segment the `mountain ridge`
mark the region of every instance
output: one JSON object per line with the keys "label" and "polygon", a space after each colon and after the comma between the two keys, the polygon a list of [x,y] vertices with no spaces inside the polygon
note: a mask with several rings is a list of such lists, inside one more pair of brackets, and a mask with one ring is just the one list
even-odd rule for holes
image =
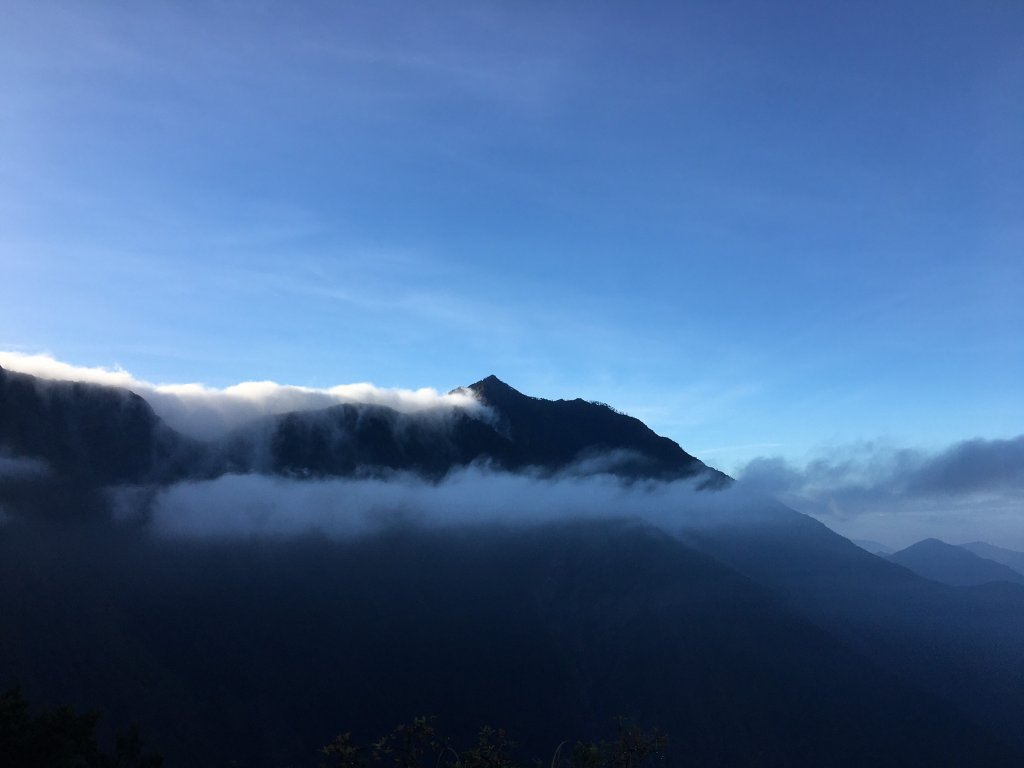
{"label": "mountain ridge", "polygon": [[889,560],[904,566],[926,578],[953,586],[973,586],[1002,581],[1024,586],[1024,575],[1003,564],[981,556],[964,547],[952,545],[935,538],[927,538],[897,552],[886,555]]}
{"label": "mountain ridge", "polygon": [[986,559],[1005,565],[1024,576],[1024,552],[1017,551],[979,541],[959,545],[960,547]]}
{"label": "mountain ridge", "polygon": [[[782,765],[914,765],[915,749],[901,733],[936,738],[918,765],[956,763],[991,750],[987,764],[1021,765],[1024,684],[1016,675],[1024,645],[1024,590],[1009,583],[954,588],[922,578],[903,566],[866,552],[818,522],[776,502],[736,496],[742,508],[673,517],[653,526],[608,508],[608,519],[577,518],[556,526],[486,524],[395,527],[361,538],[333,538],[319,530],[299,537],[163,538],[146,514],[117,518],[103,485],[182,482],[190,494],[210,492],[196,479],[248,472],[287,477],[286,490],[298,492],[305,478],[413,473],[434,481],[473,463],[532,474],[615,472],[620,478],[699,479],[714,471],[639,421],[596,402],[531,398],[491,375],[471,385],[487,415],[452,409],[409,414],[381,405],[345,404],[258,418],[218,442],[192,442],[168,429],[138,396],[93,385],[46,381],[0,370],[0,427],[6,450],[22,448],[52,461],[45,479],[0,482],[0,503],[9,514],[0,528],[0,575],[23,588],[0,592],[0,642],[0,682],[27,680],[56,702],[69,689],[97,696],[71,703],[87,707],[104,703],[131,715],[138,700],[171,745],[205,729],[213,745],[226,727],[240,738],[253,733],[255,762],[264,764],[291,736],[280,720],[301,709],[304,716],[290,723],[316,744],[320,727],[347,727],[371,699],[383,718],[436,707],[474,716],[484,708],[548,739],[531,719],[540,690],[547,721],[561,715],[587,728],[622,702],[653,725],[666,720],[711,763]],[[470,689],[460,690],[450,671],[465,667],[481,673]],[[140,678],[159,682],[153,694],[133,690]],[[358,671],[364,658],[375,666],[367,676]],[[164,724],[167,711],[187,713]],[[231,497],[238,510],[252,500]],[[802,727],[823,728],[804,738]],[[485,511],[492,499],[473,499]],[[166,439],[166,455],[153,452]]]}
{"label": "mountain ridge", "polygon": [[[496,411],[500,431],[505,431],[511,439],[543,459],[541,463],[555,463],[566,466],[590,453],[622,451],[636,451],[641,458],[622,457],[619,468],[623,474],[671,479],[705,475],[699,488],[722,488],[733,480],[688,453],[669,438],[658,435],[639,419],[620,412],[608,405],[579,398],[552,400],[525,395],[492,374],[464,389],[474,393],[482,403]],[[523,467],[528,463],[524,454],[515,454],[514,462]]]}
{"label": "mountain ridge", "polygon": [[349,476],[386,471],[407,471],[437,480],[457,468],[481,462],[509,472],[531,468],[550,473],[570,471],[575,474],[610,473],[629,479],[677,479],[701,476],[700,488],[723,488],[731,479],[690,455],[670,439],[657,435],[640,421],[602,404],[581,400],[548,400],[526,396],[492,375],[458,391],[471,392],[488,410],[486,417],[456,408],[406,413],[381,404],[347,403],[256,418],[220,439],[202,441],[185,436],[165,424],[145,398],[127,389],[88,383],[46,380],[0,368],[0,447],[15,455],[42,459],[57,470],[101,483],[166,483],[185,479],[208,478],[229,472],[264,472],[296,476]]}

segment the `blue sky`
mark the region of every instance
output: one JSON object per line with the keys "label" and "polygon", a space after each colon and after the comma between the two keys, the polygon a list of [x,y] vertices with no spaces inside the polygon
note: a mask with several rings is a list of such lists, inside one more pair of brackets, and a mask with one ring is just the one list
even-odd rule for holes
{"label": "blue sky", "polygon": [[833,445],[880,443],[937,451],[966,438],[1012,438],[1024,428],[1024,5],[1013,1],[864,3],[340,2],[95,3],[6,0],[0,45],[0,349],[48,353],[79,366],[123,366],[142,380],[223,385],[256,378],[316,387],[356,381],[445,390],[493,373],[531,395],[599,399],[635,415],[726,471],[762,454],[800,461]]}

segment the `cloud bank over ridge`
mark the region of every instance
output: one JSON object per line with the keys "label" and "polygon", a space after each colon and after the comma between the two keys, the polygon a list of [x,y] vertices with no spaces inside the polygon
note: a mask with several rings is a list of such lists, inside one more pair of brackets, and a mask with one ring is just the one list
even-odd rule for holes
{"label": "cloud bank over ridge", "polygon": [[12,351],[0,351],[0,367],[46,379],[77,381],[129,389],[147,400],[158,415],[171,427],[188,435],[202,439],[213,439],[256,418],[295,411],[314,410],[347,403],[384,406],[403,413],[433,412],[441,416],[455,409],[462,409],[485,417],[488,411],[469,391],[443,394],[429,387],[414,390],[381,388],[369,383],[342,384],[328,388],[314,388],[281,384],[271,381],[248,381],[224,388],[213,388],[197,383],[175,384],[156,384],[135,378],[131,373],[121,368],[85,367],[73,365],[44,354],[28,354]]}

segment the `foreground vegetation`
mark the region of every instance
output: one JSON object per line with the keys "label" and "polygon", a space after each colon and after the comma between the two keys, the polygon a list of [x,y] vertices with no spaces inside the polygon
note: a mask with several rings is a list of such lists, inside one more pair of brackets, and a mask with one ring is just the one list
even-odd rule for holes
{"label": "foreground vegetation", "polygon": [[17,687],[0,694],[0,764],[7,768],[163,768],[163,757],[144,754],[138,728],[134,727],[116,736],[113,753],[105,752],[97,742],[95,732],[99,717],[95,712],[79,713],[67,706],[32,714],[29,703]]}
{"label": "foreground vegetation", "polygon": [[[138,727],[116,736],[112,753],[103,750],[97,741],[95,730],[100,716],[95,712],[79,713],[67,706],[35,713],[19,689],[13,688],[0,695],[0,764],[6,768],[164,768],[164,757],[144,752]],[[321,750],[320,768],[500,768],[517,768],[521,765],[514,756],[515,744],[504,729],[481,727],[474,744],[462,745],[443,735],[436,728],[435,718],[418,717],[368,745],[357,744],[350,732],[342,733]],[[619,720],[614,740],[588,743],[578,742],[570,748],[567,741],[557,746],[549,762],[550,768],[641,768],[648,763],[664,761],[666,738],[657,732],[647,732]],[[536,758],[531,764],[538,767],[549,763]]]}
{"label": "foreground vegetation", "polygon": [[[482,727],[474,744],[460,748],[436,730],[434,719],[421,717],[400,726],[367,747],[354,742],[351,733],[343,733],[323,749],[321,768],[437,768],[517,768],[521,765],[514,757],[515,744],[504,730]],[[658,731],[646,731],[619,719],[614,740],[585,743],[578,742],[570,748],[567,741],[558,745],[550,759],[550,768],[639,768],[647,764],[664,762],[668,742]],[[540,767],[549,763],[536,758],[531,764]]]}

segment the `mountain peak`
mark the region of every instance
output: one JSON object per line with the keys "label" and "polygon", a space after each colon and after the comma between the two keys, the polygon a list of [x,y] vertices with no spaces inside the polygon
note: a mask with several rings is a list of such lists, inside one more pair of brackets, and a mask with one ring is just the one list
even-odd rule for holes
{"label": "mountain peak", "polygon": [[500,407],[504,403],[528,397],[515,389],[492,374],[472,384],[467,388],[488,404]]}
{"label": "mountain peak", "polygon": [[938,539],[927,538],[887,557],[888,559],[934,581],[957,586],[976,585],[990,582],[1003,581],[1024,584],[1024,576],[1006,565],[983,557],[965,548],[949,544]]}
{"label": "mountain peak", "polygon": [[708,467],[684,451],[672,440],[658,435],[640,421],[601,403],[582,400],[552,400],[523,394],[492,374],[465,388],[493,411],[493,426],[509,443],[504,459],[509,467],[537,466],[555,468],[569,466],[584,459],[609,458],[616,473],[632,477],[653,477],[676,478],[708,473],[705,487],[721,487],[730,481],[727,476]]}
{"label": "mountain peak", "polygon": [[492,374],[468,386],[472,389],[499,388],[516,391],[512,387],[500,379],[496,375]]}

